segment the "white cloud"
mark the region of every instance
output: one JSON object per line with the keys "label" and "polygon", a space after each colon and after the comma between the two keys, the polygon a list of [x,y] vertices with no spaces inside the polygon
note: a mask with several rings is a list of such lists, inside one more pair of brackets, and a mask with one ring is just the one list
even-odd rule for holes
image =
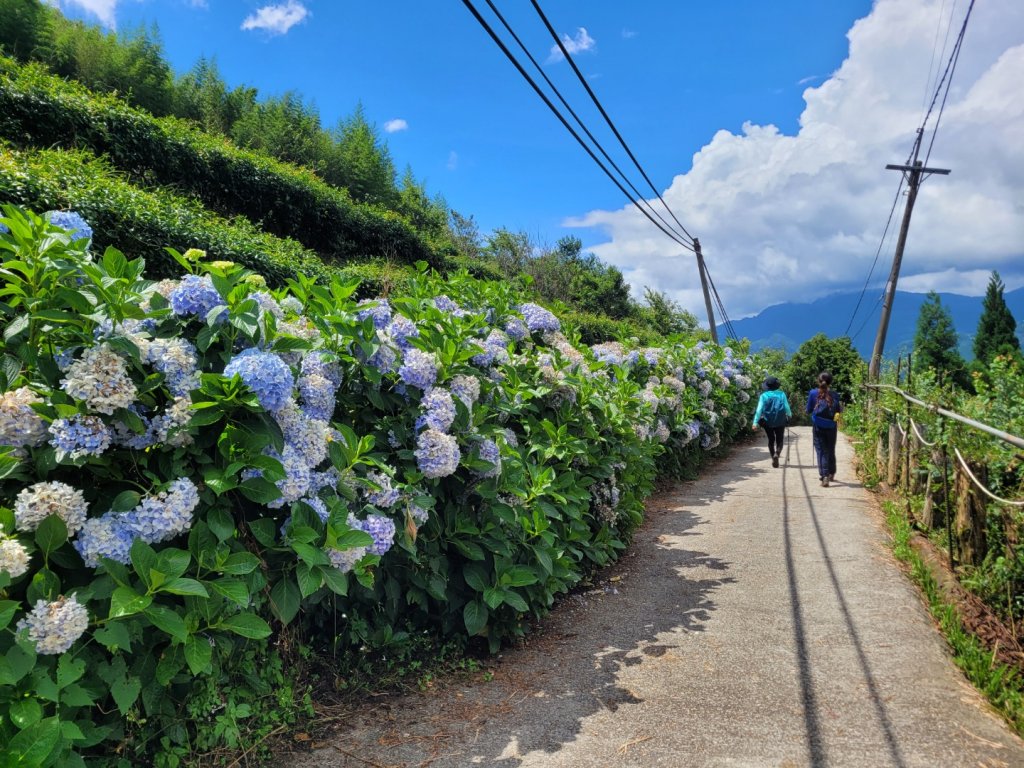
{"label": "white cloud", "polygon": [[456,170],[458,166],[459,160],[459,156],[455,150],[450,151],[446,165],[447,170],[452,171]]}
{"label": "white cloud", "polygon": [[[942,3],[937,0],[880,0],[849,32],[850,53],[839,69],[819,86],[804,90],[805,106],[796,135],[785,135],[772,125],[745,124],[739,136],[721,129],[693,157],[691,170],[676,175],[663,196],[691,232],[700,237],[709,268],[731,317],[737,318],[782,301],[807,301],[836,291],[861,289],[877,248],[899,178],[883,166],[905,161],[921,118],[935,31]],[[953,169],[951,175],[926,179],[915,206],[900,282],[901,289],[958,288],[959,292],[983,293],[989,270],[998,269],[1009,285],[1024,281],[1024,123],[1024,100],[1018,96],[1024,76],[1024,4],[1016,0],[990,0],[974,9],[929,165]],[[622,268],[633,287],[658,286],[692,310],[704,308],[692,255],[667,239],[630,206],[614,211],[596,210],[565,222],[567,226],[596,227],[608,235],[608,241],[590,249],[601,258]],[[873,287],[886,281],[898,219],[872,279]],[[954,22],[954,37],[964,16],[961,7]]]}
{"label": "white cloud", "polygon": [[273,35],[282,35],[288,32],[292,27],[301,22],[311,15],[307,8],[297,0],[288,0],[284,4],[268,5],[260,8],[254,13],[245,18],[241,26],[242,30],[263,30]]}
{"label": "white cloud", "polygon": [[[579,53],[593,50],[596,45],[596,41],[590,36],[585,28],[580,27],[574,38],[564,33],[561,39],[563,44],[570,55],[574,55]],[[547,61],[550,63],[562,60],[564,57],[559,47],[555,44],[551,49],[550,55]]]}
{"label": "white cloud", "polygon": [[408,129],[408,124],[406,120],[398,118],[390,120],[384,123],[384,131],[387,133],[393,133],[406,130]]}
{"label": "white cloud", "polygon": [[119,0],[47,0],[47,4],[60,8],[77,7],[94,16],[105,26],[111,29],[116,28],[116,9]]}
{"label": "white cloud", "polygon": [[621,32],[621,36],[625,39],[630,39],[635,37],[639,34],[636,31],[628,28],[623,28]]}

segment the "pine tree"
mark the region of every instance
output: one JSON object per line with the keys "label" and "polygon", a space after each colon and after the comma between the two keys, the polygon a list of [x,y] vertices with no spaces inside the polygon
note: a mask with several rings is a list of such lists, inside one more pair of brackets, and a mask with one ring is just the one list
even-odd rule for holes
{"label": "pine tree", "polygon": [[913,366],[915,371],[933,370],[947,377],[952,377],[955,382],[962,387],[969,386],[965,362],[958,348],[958,336],[950,313],[941,303],[941,298],[934,291],[929,293],[919,312],[914,343]]}
{"label": "pine tree", "polygon": [[1010,351],[1020,350],[1020,342],[1016,335],[1016,322],[1006,303],[1003,295],[1005,287],[997,272],[993,270],[983,303],[983,311],[978,324],[973,346],[975,358],[981,363],[988,364],[996,355]]}

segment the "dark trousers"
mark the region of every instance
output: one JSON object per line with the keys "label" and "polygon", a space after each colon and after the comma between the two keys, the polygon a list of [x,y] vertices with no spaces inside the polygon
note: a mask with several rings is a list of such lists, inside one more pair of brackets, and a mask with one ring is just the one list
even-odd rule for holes
{"label": "dark trousers", "polygon": [[785,431],[786,427],[784,425],[779,427],[764,427],[764,430],[767,435],[769,451],[772,456],[780,456],[783,445]]}
{"label": "dark trousers", "polygon": [[836,457],[835,452],[838,432],[837,428],[821,428],[814,426],[813,431],[813,439],[814,447],[817,457],[820,478],[836,474]]}

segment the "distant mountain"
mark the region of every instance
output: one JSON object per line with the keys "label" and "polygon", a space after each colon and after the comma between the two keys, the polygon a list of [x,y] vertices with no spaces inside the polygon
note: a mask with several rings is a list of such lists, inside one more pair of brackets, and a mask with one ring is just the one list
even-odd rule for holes
{"label": "distant mountain", "polygon": [[[832,338],[844,335],[860,293],[842,293],[828,296],[809,303],[788,303],[768,307],[757,315],[733,322],[736,333],[751,340],[753,352],[767,347],[782,348],[792,354],[803,342],[820,332]],[[892,358],[911,351],[919,312],[927,294],[898,292],[895,297],[885,348],[885,358]],[[942,304],[950,312],[960,340],[960,350],[967,360],[973,359],[973,338],[981,314],[983,297],[973,297],[940,292]],[[859,353],[867,360],[871,353],[877,329],[879,310],[875,305],[875,297],[865,296],[856,319],[849,332]],[[1024,287],[1004,294],[1008,306],[1018,324],[1018,338],[1024,337]],[[724,337],[724,328],[719,326],[719,334]]]}

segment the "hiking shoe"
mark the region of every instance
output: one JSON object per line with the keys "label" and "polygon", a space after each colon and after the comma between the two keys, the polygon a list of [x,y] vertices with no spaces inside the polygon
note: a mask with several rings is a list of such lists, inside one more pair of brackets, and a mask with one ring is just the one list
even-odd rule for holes
{"label": "hiking shoe", "polygon": [[773,455],[772,460],[772,466],[776,468],[780,467],[779,466],[779,460],[778,455]]}
{"label": "hiking shoe", "polygon": [[829,477],[827,476],[821,478],[821,486],[824,487],[829,487]]}
{"label": "hiking shoe", "polygon": [[835,475],[836,474],[832,473],[828,475],[828,478],[830,482],[835,480]]}

